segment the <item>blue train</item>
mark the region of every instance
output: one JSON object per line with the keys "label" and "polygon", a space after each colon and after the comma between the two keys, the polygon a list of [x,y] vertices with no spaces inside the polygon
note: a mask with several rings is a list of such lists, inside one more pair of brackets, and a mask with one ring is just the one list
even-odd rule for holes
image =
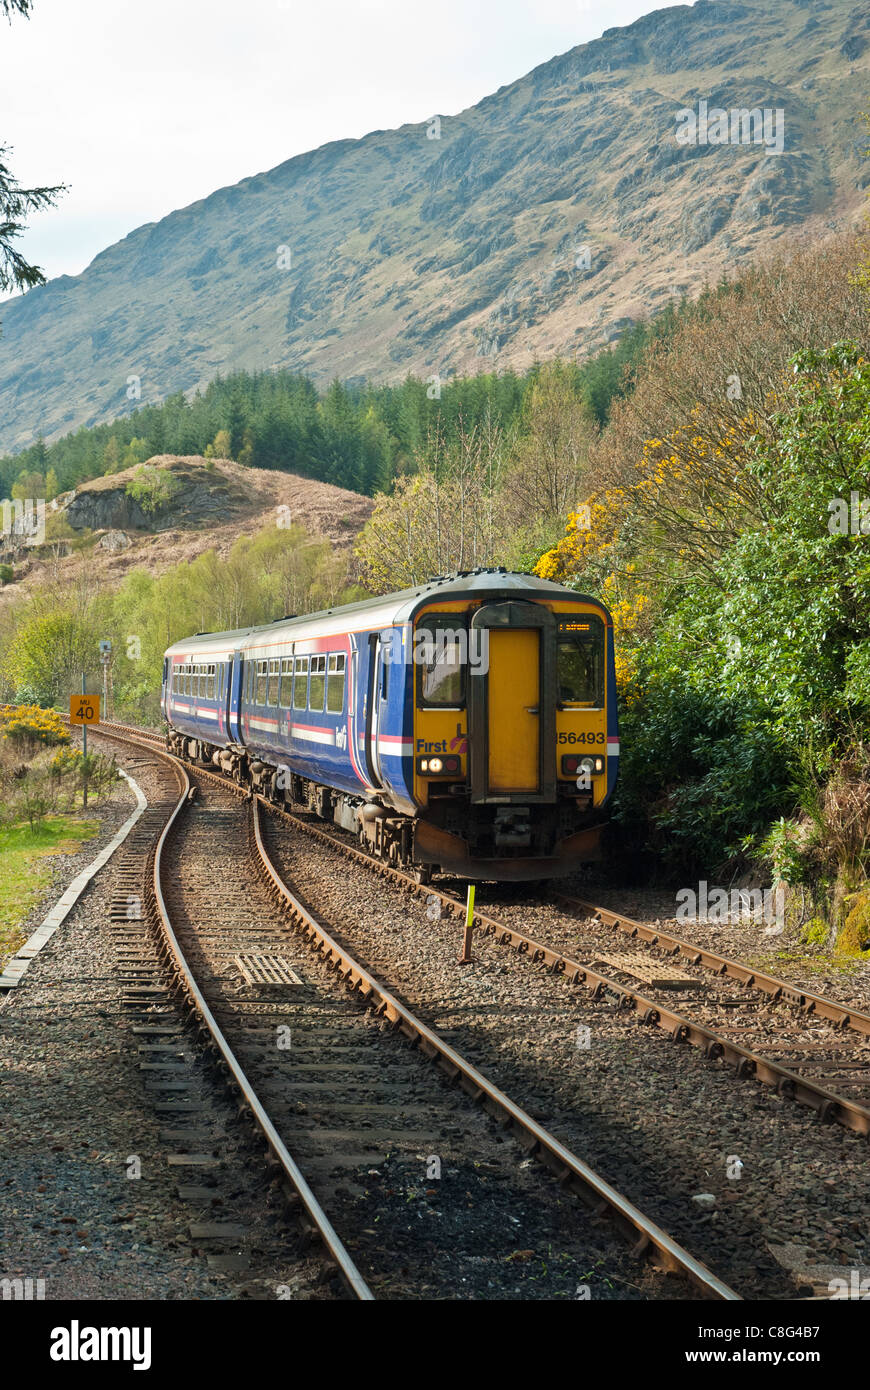
{"label": "blue train", "polygon": [[612,620],[602,603],[531,575],[480,569],[435,579],[405,592],[233,632],[196,634],[167,648],[163,664],[162,709],[168,725],[168,746],[176,755],[211,765],[274,802],[307,809],[355,834],[370,852],[427,880],[436,869],[474,879],[524,880],[563,875],[599,855],[599,836],[617,776],[619,750]]}

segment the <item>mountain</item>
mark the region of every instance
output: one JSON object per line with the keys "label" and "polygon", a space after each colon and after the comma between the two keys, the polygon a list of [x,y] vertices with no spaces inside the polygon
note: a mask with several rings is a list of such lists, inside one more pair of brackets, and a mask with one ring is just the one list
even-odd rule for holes
{"label": "mountain", "polygon": [[[119,415],[143,403],[203,385],[221,371],[282,366],[307,371],[321,384],[332,378],[387,380],[528,364],[554,354],[585,355],[676,294],[691,292],[788,235],[843,225],[857,217],[870,176],[863,152],[869,138],[858,114],[870,105],[870,12],[846,0],[700,0],[693,6],[660,10],[550,61],[456,116],[322,146],[141,228],[99,255],[81,276],[58,279],[2,306],[0,349],[0,448],[9,449]],[[782,112],[783,153],[756,144],[678,143],[679,111],[702,101],[725,110],[760,107]]]}

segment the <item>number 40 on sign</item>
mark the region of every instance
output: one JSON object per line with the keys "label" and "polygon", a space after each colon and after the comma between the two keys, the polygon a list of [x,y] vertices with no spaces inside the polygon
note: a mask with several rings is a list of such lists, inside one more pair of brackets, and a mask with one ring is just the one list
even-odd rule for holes
{"label": "number 40 on sign", "polygon": [[87,725],[99,723],[100,713],[100,695],[70,695],[70,723],[74,725]]}

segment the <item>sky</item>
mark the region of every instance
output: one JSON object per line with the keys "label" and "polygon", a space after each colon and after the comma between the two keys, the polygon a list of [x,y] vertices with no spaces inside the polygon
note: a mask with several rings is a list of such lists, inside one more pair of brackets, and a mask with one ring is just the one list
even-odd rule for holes
{"label": "sky", "polygon": [[553,56],[664,5],[639,0],[313,0],[35,0],[31,19],[0,20],[0,143],[13,151],[6,161],[24,186],[63,183],[69,187],[55,208],[33,216],[18,248],[49,277],[80,273],[97,253],[140,225],[323,143],[458,112]]}

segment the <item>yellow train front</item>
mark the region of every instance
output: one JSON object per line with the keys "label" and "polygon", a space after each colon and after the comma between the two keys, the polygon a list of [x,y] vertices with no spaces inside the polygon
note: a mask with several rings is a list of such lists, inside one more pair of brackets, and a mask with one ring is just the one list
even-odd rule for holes
{"label": "yellow train front", "polygon": [[413,798],[416,808],[413,849],[414,862],[471,878],[505,880],[538,879],[568,874],[580,864],[600,857],[600,834],[617,777],[619,748],[612,621],[606,608],[596,600],[532,576],[488,570],[427,585],[413,614]]}

